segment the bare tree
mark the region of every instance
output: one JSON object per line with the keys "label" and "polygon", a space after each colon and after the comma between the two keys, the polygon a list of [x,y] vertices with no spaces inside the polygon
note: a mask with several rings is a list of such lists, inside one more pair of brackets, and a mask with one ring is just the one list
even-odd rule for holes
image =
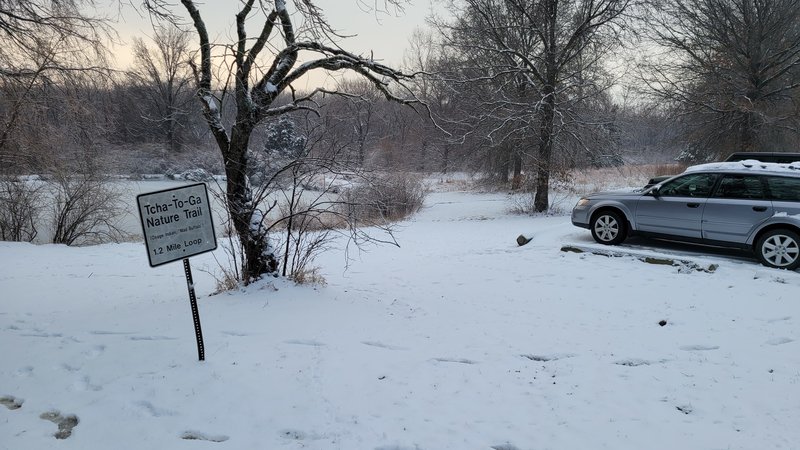
{"label": "bare tree", "polygon": [[651,3],[644,10],[650,37],[655,45],[643,68],[642,78],[653,95],[681,107],[680,116],[687,127],[686,137],[697,157],[724,156],[733,151],[763,149],[779,141],[775,134],[789,132],[796,135],[798,127],[796,104],[800,80],[800,0],[660,0]]}
{"label": "bare tree", "polygon": [[118,226],[119,218],[125,213],[120,207],[122,194],[103,177],[88,170],[81,174],[60,172],[53,173],[52,194],[53,198],[51,209],[52,242],[69,245],[86,244],[95,244],[109,240],[117,242],[123,235]]}
{"label": "bare tree", "polygon": [[378,99],[372,87],[368,81],[360,80],[355,80],[344,86],[347,91],[358,94],[358,98],[345,98],[347,111],[354,139],[356,145],[355,152],[356,160],[361,167],[365,166],[367,162],[367,155],[369,148],[375,144],[376,138],[375,134],[376,110],[376,103]]}
{"label": "bare tree", "polygon": [[570,119],[562,102],[588,95],[590,90],[581,90],[589,81],[588,74],[597,67],[616,33],[632,0],[451,0],[449,4],[458,18],[453,22],[435,21],[443,36],[445,44],[456,48],[463,54],[467,69],[461,71],[467,81],[482,84],[490,95],[483,100],[481,119],[497,121],[490,133],[503,140],[517,134],[529,139],[538,139],[529,147],[538,147],[535,157],[536,193],[534,202],[536,211],[545,211],[549,206],[548,196],[552,157],[555,146],[558,123]]}
{"label": "bare tree", "polygon": [[78,73],[87,71],[106,72],[104,39],[110,38],[111,33],[104,18],[87,15],[85,11],[94,4],[91,0],[68,0],[64,1],[32,0],[0,2],[0,88],[3,94],[0,103],[0,165],[5,169],[16,167],[23,163],[24,158],[19,145],[12,145],[12,139],[19,130],[20,123],[31,114],[31,95],[41,93],[41,87],[45,84],[53,85],[64,81]]}
{"label": "bare tree", "polygon": [[[0,40],[3,44],[0,48],[0,56],[4,64],[0,67],[0,75],[18,77],[32,76],[37,70],[28,65],[27,55],[40,53],[43,42],[47,41],[64,43],[82,56],[91,56],[100,61],[104,61],[105,50],[102,39],[109,37],[109,29],[105,18],[87,15],[84,11],[93,7],[95,2],[91,0],[29,0],[27,1],[4,1],[0,3]],[[59,65],[54,60],[44,68],[48,70],[74,70],[83,68],[67,64]],[[58,55],[63,58],[68,56],[65,52]]]}
{"label": "bare tree", "polygon": [[[435,36],[432,30],[424,30],[417,28],[409,40],[409,47],[406,52],[405,65],[413,72],[423,73],[427,75],[414,78],[413,87],[417,97],[423,101],[438,115],[442,118],[451,120],[454,113],[452,109],[452,93],[440,79],[430,75],[437,71],[442,62],[442,53],[438,51]],[[451,136],[438,123],[428,120],[417,120],[416,125],[417,146],[419,150],[416,169],[425,170],[435,169],[445,172],[450,168]]]}
{"label": "bare tree", "polygon": [[33,182],[8,178],[0,178],[0,241],[32,242],[38,236],[37,222],[42,206],[42,186]]}
{"label": "bare tree", "polygon": [[155,26],[152,41],[156,48],[152,49],[141,38],[134,38],[134,65],[130,73],[132,80],[145,94],[148,101],[145,107],[139,113],[164,133],[163,138],[168,149],[174,152],[181,149],[181,141],[179,134],[183,119],[188,113],[186,107],[191,96],[190,87],[191,75],[188,52],[190,35],[186,32],[174,27]]}
{"label": "bare tree", "polygon": [[359,79],[346,79],[339,83],[339,89],[350,94],[346,96],[330,96],[320,101],[319,113],[330,130],[326,139],[335,140],[347,150],[346,156],[362,167],[367,166],[371,155],[375,148],[381,131],[378,126],[381,118],[381,111],[379,103],[381,99],[369,80]]}
{"label": "bare tree", "polygon": [[[314,108],[313,99],[317,94],[330,91],[322,87],[306,93],[297,92],[292,85],[313,70],[341,71],[349,70],[368,80],[388,99],[407,103],[390,89],[390,83],[409,79],[408,75],[377,62],[371,56],[366,57],[347,52],[330,41],[335,34],[317,6],[309,0],[293,2],[297,12],[291,14],[285,0],[269,2],[244,1],[235,16],[236,40],[229,47],[232,52],[233,101],[236,107],[236,119],[229,129],[222,121],[220,99],[215,98],[212,74],[215,68],[212,53],[213,46],[203,16],[193,0],[180,0],[199,38],[199,63],[196,67],[197,95],[202,104],[205,118],[223,157],[227,179],[227,202],[234,226],[244,249],[243,276],[246,282],[277,270],[277,259],[269,242],[263,212],[253,197],[247,176],[249,140],[254,129],[265,120],[288,112]],[[161,1],[152,0],[145,3],[155,13],[175,19],[174,13]],[[255,39],[248,38],[245,23],[263,17],[263,25]],[[295,28],[293,17],[305,25],[301,28]],[[278,100],[284,92],[288,94],[285,102]]]}

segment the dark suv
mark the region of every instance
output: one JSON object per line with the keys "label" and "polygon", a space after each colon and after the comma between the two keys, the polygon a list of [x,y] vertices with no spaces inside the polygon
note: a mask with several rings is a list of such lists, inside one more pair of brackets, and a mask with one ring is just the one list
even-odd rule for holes
{"label": "dark suv", "polygon": [[600,193],[581,198],[572,212],[572,224],[589,229],[598,243],[613,245],[621,243],[629,234],[635,233],[674,240],[751,249],[765,266],[795,270],[800,264],[800,162],[793,164],[766,163],[753,160],[739,162],[711,163],[690,167],[683,174],[673,177],[647,189],[631,192]]}

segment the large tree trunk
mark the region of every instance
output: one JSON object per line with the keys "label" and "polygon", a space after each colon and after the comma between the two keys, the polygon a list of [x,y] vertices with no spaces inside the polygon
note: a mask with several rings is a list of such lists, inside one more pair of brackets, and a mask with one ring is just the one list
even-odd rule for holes
{"label": "large tree trunk", "polygon": [[534,199],[534,208],[536,212],[543,212],[548,210],[549,206],[549,184],[551,159],[553,144],[555,101],[555,91],[554,87],[555,81],[551,80],[544,88],[543,110],[542,113],[539,149],[537,170],[536,193]]}
{"label": "large tree trunk", "polygon": [[225,168],[227,179],[227,198],[229,210],[234,227],[240,239],[243,252],[242,275],[245,282],[249,282],[265,274],[273,273],[277,270],[278,264],[272,248],[269,244],[267,232],[262,222],[263,218],[254,203],[246,172],[247,166],[247,152],[251,130],[238,124],[233,127],[229,148],[222,152],[225,156]]}
{"label": "large tree trunk", "polygon": [[560,69],[558,64],[556,28],[559,4],[557,0],[549,0],[545,5],[548,28],[546,35],[545,56],[545,74],[542,90],[542,112],[537,172],[536,191],[534,199],[534,211],[539,212],[546,212],[549,207],[549,190],[550,168],[554,137],[554,122],[556,99],[555,89]]}

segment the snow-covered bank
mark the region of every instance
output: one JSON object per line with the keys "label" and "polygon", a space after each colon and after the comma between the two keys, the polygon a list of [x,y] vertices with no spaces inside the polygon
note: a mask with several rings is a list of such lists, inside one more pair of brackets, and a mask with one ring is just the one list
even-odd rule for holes
{"label": "snow-covered bank", "polygon": [[[245,291],[209,297],[215,280],[199,269],[217,264],[208,253],[192,259],[208,360],[198,363],[185,283],[179,262],[151,270],[142,243],[77,248],[0,243],[0,395],[16,410],[0,406],[0,449],[140,449],[144,448],[295,449],[631,449],[794,448],[800,437],[800,357],[798,335],[800,274],[766,269],[752,261],[720,255],[702,257],[720,264],[716,273],[684,273],[672,267],[643,264],[635,259],[560,252],[562,243],[592,244],[588,231],[572,227],[568,217],[528,217],[507,215],[506,195],[453,193],[432,193],[423,212],[400,226],[400,247],[375,247],[356,256],[346,271],[341,250],[320,256],[327,287],[295,287],[277,279],[252,286]],[[55,411],[79,420],[68,439],[55,440],[56,424],[39,416]],[[519,248],[514,240],[521,232],[534,235],[532,243]]]}

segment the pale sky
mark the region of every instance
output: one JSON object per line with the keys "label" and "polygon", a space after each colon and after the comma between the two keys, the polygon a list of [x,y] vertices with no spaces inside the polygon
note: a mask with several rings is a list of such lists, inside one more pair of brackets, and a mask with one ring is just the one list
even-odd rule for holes
{"label": "pale sky", "polygon": [[[371,51],[375,58],[395,67],[401,65],[411,36],[416,28],[424,26],[425,19],[429,14],[432,0],[412,0],[401,13],[393,9],[387,13],[368,11],[364,5],[373,5],[373,0],[318,0],[314,3],[322,8],[330,24],[343,35],[356,35],[339,41],[344,49],[355,53],[369,55]],[[241,3],[233,0],[208,0],[197,3],[209,30],[211,39],[221,43],[233,42],[235,18]],[[122,8],[122,18],[116,26],[121,38],[127,46],[118,46],[114,48],[117,65],[121,68],[127,68],[132,60],[129,46],[134,36],[144,37],[153,35],[149,17],[141,17],[130,5]],[[248,30],[249,36],[255,36],[263,24],[263,20],[257,21],[255,17]],[[179,3],[174,9],[188,19],[188,15]],[[138,7],[138,0],[133,0]],[[291,2],[287,2],[292,10]]]}

